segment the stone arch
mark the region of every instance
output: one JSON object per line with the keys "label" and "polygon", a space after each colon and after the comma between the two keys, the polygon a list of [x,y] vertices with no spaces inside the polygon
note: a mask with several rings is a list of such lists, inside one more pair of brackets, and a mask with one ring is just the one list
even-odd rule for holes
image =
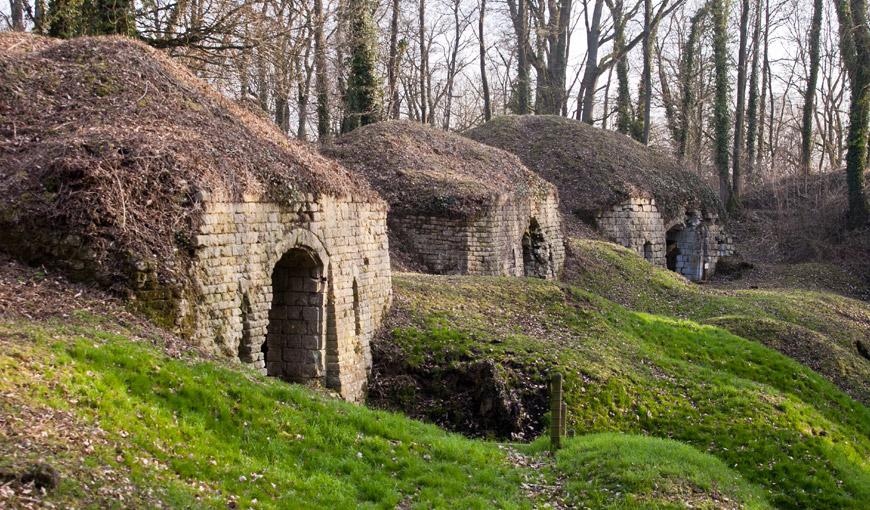
{"label": "stone arch", "polygon": [[675,223],[666,231],[666,262],[667,268],[680,274],[693,281],[702,281],[705,276],[706,245],[704,227],[697,212],[686,212],[685,221]]}
{"label": "stone arch", "polygon": [[268,267],[271,277],[266,333],[262,348],[266,363],[266,374],[294,382],[321,381],[327,374],[326,352],[330,330],[329,323],[333,308],[330,300],[332,280],[329,254],[318,237],[309,231],[302,229],[296,229],[288,234],[282,242],[276,244],[274,251],[269,258]]}
{"label": "stone arch", "polygon": [[552,256],[550,247],[547,243],[544,235],[539,223],[536,218],[531,217],[529,221],[529,225],[522,237],[521,241],[523,253],[523,261],[524,275],[528,277],[547,278],[552,272]]}

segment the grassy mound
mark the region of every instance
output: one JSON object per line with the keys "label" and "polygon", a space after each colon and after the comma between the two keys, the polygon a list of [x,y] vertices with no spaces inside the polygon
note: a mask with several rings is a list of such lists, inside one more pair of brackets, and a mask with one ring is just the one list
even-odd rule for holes
{"label": "grassy mound", "polygon": [[[66,413],[69,424],[56,429],[82,428],[85,444],[58,444],[58,437],[49,437],[45,444],[20,452],[4,429],[2,458],[6,472],[40,458],[60,468],[64,480],[52,496],[58,504],[110,505],[116,490],[128,485],[127,506],[149,506],[159,501],[171,508],[204,507],[225,508],[231,500],[239,508],[311,508],[396,507],[411,501],[425,507],[457,506],[472,508],[521,506],[517,473],[493,444],[475,442],[393,414],[374,412],[247,372],[189,359],[170,359],[154,348],[133,342],[99,324],[75,327],[44,324],[4,323],[0,329],[0,386],[3,422],[28,414],[27,410],[48,408]],[[79,451],[87,455],[80,466],[74,464]],[[104,465],[114,474],[100,479]]]}
{"label": "grassy mound", "polygon": [[179,279],[200,220],[206,195],[217,201],[240,200],[243,195],[260,196],[279,202],[297,199],[305,194],[358,197],[378,201],[376,194],[342,167],[300,143],[290,140],[272,123],[226,99],[166,55],[132,39],[121,37],[84,37],[61,41],[28,34],[0,33],[0,244],[19,258],[38,264],[57,266],[82,279],[103,281],[107,286],[130,282],[133,265],[153,262],[161,282]]}
{"label": "grassy mound", "polygon": [[[621,431],[676,439],[714,456],[750,482],[763,487],[773,505],[782,508],[861,508],[870,495],[870,411],[812,370],[759,343],[740,338],[720,328],[672,318],[633,312],[581,288],[523,279],[405,275],[395,277],[395,305],[388,342],[403,353],[410,380],[429,365],[460,367],[488,361],[502,368],[500,379],[517,391],[529,385],[545,386],[548,373],[555,369],[564,373],[570,426],[581,433]],[[406,399],[401,404],[426,402],[426,395],[413,395],[416,385],[408,383]],[[410,410],[411,414],[424,415],[436,406]],[[674,292],[673,285],[661,291]]]}
{"label": "grassy mound", "polygon": [[721,461],[677,441],[622,434],[599,433],[568,440],[563,450],[559,451],[557,458],[558,470],[567,474],[566,490],[572,497],[571,503],[588,507],[607,509],[612,508],[678,508],[757,509],[770,508],[762,492],[746,483]]}
{"label": "grassy mound", "polygon": [[516,196],[544,196],[555,191],[553,186],[525,167],[517,157],[510,153],[437,128],[410,121],[386,121],[364,126],[340,137],[322,149],[323,153],[338,160],[348,168],[356,172],[385,198],[390,205],[391,213],[400,216],[441,216],[455,218],[473,217],[494,205],[500,196],[510,193]]}
{"label": "grassy mound", "polygon": [[646,196],[655,198],[658,208],[666,222],[681,214],[684,207],[695,207],[715,213],[720,213],[719,201],[713,190],[693,174],[682,169],[673,158],[642,145],[624,135],[590,126],[579,121],[556,116],[528,115],[498,117],[465,133],[470,138],[514,153],[531,169],[557,186],[564,218],[591,217],[597,211],[614,205],[632,196]]}
{"label": "grassy mound", "polygon": [[634,310],[718,325],[740,336],[766,344],[816,370],[855,398],[865,403],[870,403],[870,361],[860,354],[857,342],[870,346],[870,304],[830,293],[780,288],[745,290],[721,290],[692,284],[670,271],[650,265],[634,252],[610,243],[576,239],[571,241],[572,256],[567,261],[565,278],[570,284],[612,300]]}
{"label": "grassy mound", "polygon": [[[659,455],[663,442],[654,438],[623,436],[611,438],[576,438],[554,460],[543,452],[545,444],[505,445],[468,439],[395,414],[373,411],[233,366],[165,353],[165,346],[107,318],[73,311],[63,324],[53,319],[1,321],[0,331],[0,507],[32,508],[34,504],[81,508],[536,508],[555,503],[594,508],[607,501],[680,502],[687,493],[693,501],[732,501],[750,508],[763,508],[763,493],[712,457],[669,441],[667,455]],[[17,480],[34,465],[48,466],[59,474],[59,485],[43,492]],[[580,466],[598,466],[593,481]]]}

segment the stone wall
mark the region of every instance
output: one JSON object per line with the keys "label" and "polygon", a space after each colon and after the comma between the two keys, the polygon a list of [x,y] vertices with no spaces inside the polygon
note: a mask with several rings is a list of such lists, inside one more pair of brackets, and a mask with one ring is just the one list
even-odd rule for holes
{"label": "stone wall", "polygon": [[717,215],[694,210],[686,212],[684,216],[675,220],[669,224],[666,236],[667,250],[666,259],[667,267],[693,281],[705,281],[715,272],[715,268],[719,258],[734,254],[733,242],[730,236],[725,232],[720,223]]}
{"label": "stone wall", "polygon": [[565,252],[557,196],[554,192],[541,199],[519,198],[511,194],[503,194],[482,214],[474,218],[453,219],[431,216],[389,216],[390,227],[403,245],[395,247],[415,258],[431,274],[455,274],[555,277],[560,273],[564,264]]}
{"label": "stone wall", "polygon": [[193,339],[202,345],[251,363],[266,373],[289,380],[315,382],[338,390],[345,399],[361,400],[364,396],[368,372],[371,366],[370,341],[391,301],[391,284],[386,223],[386,206],[382,203],[358,202],[310,196],[284,206],[249,196],[240,202],[207,199],[201,226],[194,243],[192,299],[183,300],[180,306],[193,326]]}
{"label": "stone wall", "polygon": [[610,240],[635,251],[652,263],[676,271],[692,281],[704,281],[713,275],[718,258],[734,254],[733,242],[724,230],[716,214],[690,210],[674,219],[666,226],[653,199],[634,197],[596,215],[596,225],[599,231]]}
{"label": "stone wall", "polygon": [[661,266],[665,266],[665,231],[662,217],[656,206],[654,199],[634,197],[622,203],[600,212],[596,217],[596,225],[599,231],[608,239],[627,248],[632,249],[652,263]]}

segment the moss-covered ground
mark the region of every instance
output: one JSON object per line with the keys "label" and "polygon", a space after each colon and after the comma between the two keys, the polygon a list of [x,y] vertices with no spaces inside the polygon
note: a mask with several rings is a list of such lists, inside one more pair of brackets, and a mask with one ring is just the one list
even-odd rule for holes
{"label": "moss-covered ground", "polygon": [[[789,355],[814,369],[865,404],[870,403],[870,361],[860,354],[856,343],[861,342],[870,350],[870,304],[835,293],[800,289],[801,285],[778,279],[782,286],[758,289],[736,289],[739,281],[730,283],[726,288],[693,284],[666,269],[652,266],[632,251],[607,242],[573,239],[570,244],[571,252],[565,278],[570,285],[608,299],[636,311],[718,325],[742,337],[760,342]],[[832,279],[837,270],[816,265],[806,270],[805,278]],[[823,275],[812,277],[809,271]]]}
{"label": "moss-covered ground", "polygon": [[[570,427],[582,434],[617,431],[674,439],[710,454],[763,490],[771,503],[780,508],[862,508],[870,498],[870,411],[813,370],[758,342],[738,337],[722,328],[673,317],[631,311],[593,291],[569,285],[521,279],[480,277],[446,277],[403,274],[395,277],[396,300],[393,330],[389,340],[406,352],[410,363],[424,363],[433,359],[442,364],[489,358],[513,374],[522,373],[544,384],[548,373],[557,370],[564,374]],[[798,297],[758,296],[772,310],[789,309]],[[699,295],[696,307],[716,310]],[[821,310],[819,318],[801,317],[810,325],[824,316]],[[829,298],[808,296],[822,303]]]}
{"label": "moss-covered ground", "polygon": [[[703,507],[713,508],[723,498],[755,508],[767,506],[764,494],[714,457],[684,445],[660,459],[656,453],[662,441],[643,437],[616,436],[604,444],[593,438],[571,442],[555,461],[547,456],[542,444],[512,446],[465,438],[398,415],[347,404],[320,392],[257,375],[241,367],[189,357],[168,357],[160,346],[118,325],[110,319],[79,314],[74,319],[0,322],[0,474],[5,477],[0,492],[0,507],[29,508],[36,504],[72,508],[531,508],[559,501],[581,506],[618,505],[625,501],[642,501],[646,507],[673,508],[683,493],[667,490],[678,486]],[[35,462],[48,463],[60,472],[60,486],[45,493],[15,485],[11,478]],[[627,442],[636,453],[605,474],[598,470],[591,481],[575,464],[606,466]],[[554,492],[536,492],[524,480],[553,484],[563,481]]]}

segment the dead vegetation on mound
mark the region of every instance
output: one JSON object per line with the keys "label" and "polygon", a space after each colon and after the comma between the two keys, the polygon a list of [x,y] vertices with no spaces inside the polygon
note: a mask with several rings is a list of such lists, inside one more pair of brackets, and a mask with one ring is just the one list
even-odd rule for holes
{"label": "dead vegetation on mound", "polygon": [[365,126],[339,138],[323,149],[324,154],[336,158],[349,168],[364,176],[388,202],[394,215],[425,215],[449,217],[472,217],[485,209],[502,194],[511,193],[521,196],[539,196],[552,192],[552,186],[527,168],[512,154],[436,128],[409,121],[390,121]]}
{"label": "dead vegetation on mound", "polygon": [[555,185],[559,192],[562,209],[566,219],[589,218],[599,211],[619,203],[632,196],[655,198],[658,208],[666,222],[678,216],[686,207],[721,213],[721,207],[715,192],[697,176],[682,169],[674,159],[642,145],[619,133],[596,128],[575,120],[556,116],[507,116],[499,117],[466,133],[470,138],[515,153],[530,168]]}
{"label": "dead vegetation on mound", "polygon": [[375,197],[373,192],[344,169],[301,144],[289,140],[270,123],[221,96],[163,54],[131,39],[117,37],[50,40],[27,34],[0,34],[0,125],[0,239],[11,253],[36,263],[54,263],[44,245],[60,242],[64,250],[77,250],[93,263],[77,273],[115,287],[130,278],[130,260],[155,260],[160,280],[180,279],[179,262],[186,254],[206,195],[218,200],[237,200],[246,194],[283,202],[303,194]]}

